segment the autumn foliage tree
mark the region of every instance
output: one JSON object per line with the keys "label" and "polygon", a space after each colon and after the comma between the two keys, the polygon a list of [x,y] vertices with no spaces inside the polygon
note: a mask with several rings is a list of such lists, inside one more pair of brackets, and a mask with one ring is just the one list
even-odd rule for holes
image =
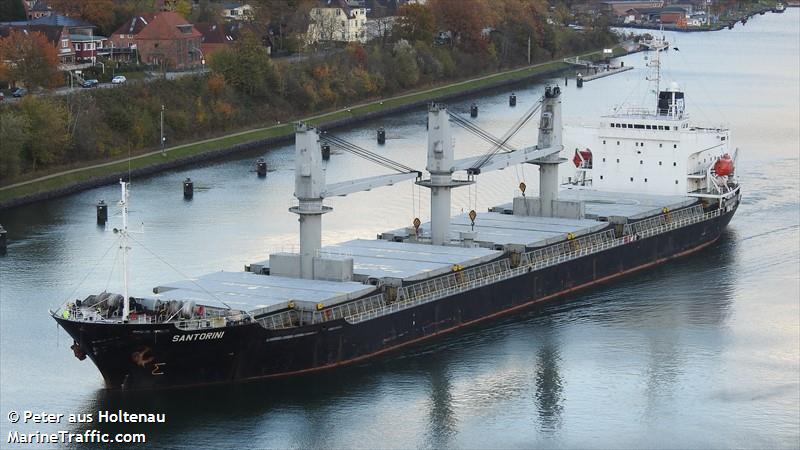
{"label": "autumn foliage tree", "polygon": [[440,30],[449,31],[453,37],[452,45],[471,53],[478,53],[487,50],[487,42],[482,35],[483,29],[492,21],[492,10],[486,0],[429,0],[428,5],[436,20],[436,24]]}
{"label": "autumn foliage tree", "polygon": [[56,49],[43,34],[36,32],[28,32],[12,29],[7,37],[0,39],[0,77],[10,82],[21,82],[30,87],[50,87],[58,83],[58,57]]}
{"label": "autumn foliage tree", "polygon": [[48,0],[48,5],[56,11],[62,14],[70,16],[77,16],[90,23],[99,27],[103,30],[110,32],[110,28],[115,20],[114,9],[115,11],[115,3],[111,0],[82,0],[78,1],[72,0]]}

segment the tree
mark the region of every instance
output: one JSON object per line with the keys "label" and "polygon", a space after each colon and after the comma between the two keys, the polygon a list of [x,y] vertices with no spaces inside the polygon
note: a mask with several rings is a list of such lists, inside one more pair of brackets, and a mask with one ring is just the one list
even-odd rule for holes
{"label": "tree", "polygon": [[0,39],[0,74],[13,81],[21,81],[30,87],[38,86],[45,87],[52,87],[58,80],[58,58],[56,49],[43,34],[36,32],[28,33],[13,29],[7,37]]}
{"label": "tree", "polygon": [[192,10],[192,6],[188,0],[178,0],[175,5],[175,11],[183,17],[188,18]]}
{"label": "tree", "polygon": [[19,174],[24,146],[28,139],[28,124],[26,118],[13,110],[9,109],[0,114],[0,144],[0,179],[8,180]]}
{"label": "tree", "polygon": [[193,23],[218,23],[222,15],[222,8],[220,3],[212,2],[209,0],[201,0],[196,7],[192,9],[191,13],[188,18]]}
{"label": "tree", "polygon": [[48,4],[55,10],[63,14],[73,16],[77,16],[90,23],[99,27],[103,31],[109,33],[114,32],[110,28],[115,20],[115,16],[114,12],[115,6],[113,0],[83,0],[79,1],[71,0],[48,0]]}
{"label": "tree", "polygon": [[256,0],[252,3],[255,22],[269,24],[275,29],[274,40],[275,50],[279,52],[292,51],[297,51],[305,42],[310,20],[310,10],[319,3],[315,0]]}
{"label": "tree", "polygon": [[245,30],[242,34],[240,39],[229,49],[213,53],[210,57],[209,65],[213,71],[222,75],[227,83],[246,94],[258,97],[265,97],[278,86],[278,75],[259,37],[251,31]]}
{"label": "tree", "polygon": [[22,20],[26,20],[25,9],[22,0],[0,0],[0,22]]}
{"label": "tree", "polygon": [[42,165],[52,164],[61,160],[70,141],[70,137],[67,128],[67,112],[63,105],[59,102],[46,97],[36,96],[26,96],[19,103],[20,110],[25,117],[28,124],[28,137],[25,147],[25,154],[27,162],[31,165],[31,170],[35,171]]}
{"label": "tree", "polygon": [[428,3],[434,16],[439,29],[452,33],[453,39],[452,45],[471,53],[477,53],[484,52],[487,48],[487,43],[482,34],[483,29],[490,21],[492,10],[487,4],[485,0],[471,0],[467,1],[457,0],[430,0]]}
{"label": "tree", "polygon": [[428,43],[432,43],[436,33],[436,25],[434,16],[430,8],[424,5],[418,4],[405,4],[398,11],[399,17],[395,33],[399,39],[405,39],[410,42],[421,41]]}

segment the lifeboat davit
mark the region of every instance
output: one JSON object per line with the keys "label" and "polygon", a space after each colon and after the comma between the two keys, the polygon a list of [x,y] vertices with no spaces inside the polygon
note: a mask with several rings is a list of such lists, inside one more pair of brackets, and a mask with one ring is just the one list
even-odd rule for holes
{"label": "lifeboat davit", "polygon": [[718,159],[714,165],[714,171],[717,176],[728,176],[734,174],[734,165],[732,160],[729,154],[725,153],[723,156]]}

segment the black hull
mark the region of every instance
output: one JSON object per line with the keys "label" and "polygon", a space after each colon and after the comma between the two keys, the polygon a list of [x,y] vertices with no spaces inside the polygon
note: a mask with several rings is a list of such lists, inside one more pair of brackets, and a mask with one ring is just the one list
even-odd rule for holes
{"label": "black hull", "polygon": [[[100,324],[56,319],[98,367],[109,389],[150,389],[234,382],[288,376],[351,364],[468,326],[525,308],[699,251],[716,241],[735,213],[734,209],[717,217],[532,272],[355,324],[340,320],[282,330],[269,330],[256,323],[202,331],[182,331],[171,325]],[[187,335],[199,335],[187,340],[178,340]]]}

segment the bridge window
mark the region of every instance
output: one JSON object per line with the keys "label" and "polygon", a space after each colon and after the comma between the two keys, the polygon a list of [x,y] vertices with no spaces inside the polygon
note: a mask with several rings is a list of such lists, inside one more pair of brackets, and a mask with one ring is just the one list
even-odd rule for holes
{"label": "bridge window", "polygon": [[674,144],[673,147],[675,149],[677,149],[677,144]]}
{"label": "bridge window", "polygon": [[603,179],[603,175],[600,175],[600,179],[602,180]]}
{"label": "bridge window", "polygon": [[634,181],[633,177],[630,177],[630,181],[633,182]]}
{"label": "bridge window", "polygon": [[648,179],[646,178],[645,177],[644,182],[647,183]]}
{"label": "bridge window", "polygon": [[634,128],[639,129],[644,129],[645,127],[645,126],[641,124],[638,124],[634,125]]}
{"label": "bridge window", "polygon": [[651,129],[651,125],[646,125],[645,128],[649,130]]}
{"label": "bridge window", "polygon": [[659,161],[658,165],[659,164],[660,167],[662,165],[662,161]]}
{"label": "bridge window", "polygon": [[663,143],[659,143],[659,147],[662,148],[663,148]]}

